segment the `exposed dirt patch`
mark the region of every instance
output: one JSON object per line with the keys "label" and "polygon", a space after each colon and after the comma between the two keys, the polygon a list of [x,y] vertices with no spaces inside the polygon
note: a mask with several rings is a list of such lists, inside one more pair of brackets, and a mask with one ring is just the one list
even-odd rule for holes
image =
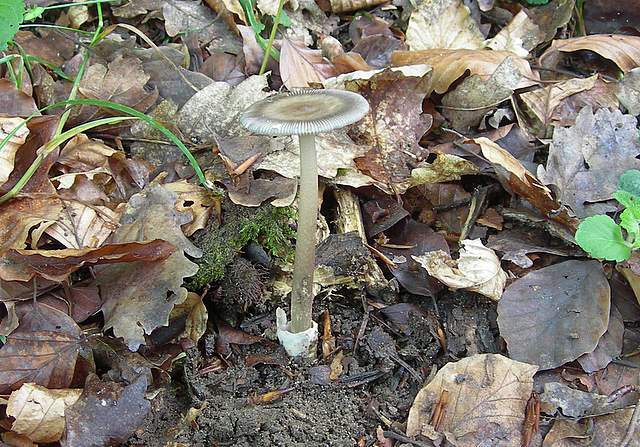
{"label": "exposed dirt patch", "polygon": [[[401,421],[405,420],[414,397],[434,366],[438,367],[466,351],[488,352],[496,347],[490,329],[494,305],[470,296],[452,294],[438,301],[440,318],[434,312],[430,300],[409,296],[402,297],[407,301],[381,309],[369,305],[366,313],[359,300],[343,298],[318,304],[317,309],[329,309],[336,349],[330,357],[303,364],[291,362],[276,344],[268,340],[250,345],[233,345],[224,362],[215,356],[206,358],[206,349],[194,349],[189,352],[182,368],[184,375],[175,378],[176,386],[165,389],[156,399],[146,426],[130,445],[163,446],[169,441],[195,446],[303,446],[307,447],[368,445],[375,440],[376,426],[402,431]],[[273,324],[271,308],[264,318],[245,319],[242,325],[247,333],[268,335]],[[456,352],[444,352],[439,344],[439,327]],[[277,397],[269,402],[275,391]]]}

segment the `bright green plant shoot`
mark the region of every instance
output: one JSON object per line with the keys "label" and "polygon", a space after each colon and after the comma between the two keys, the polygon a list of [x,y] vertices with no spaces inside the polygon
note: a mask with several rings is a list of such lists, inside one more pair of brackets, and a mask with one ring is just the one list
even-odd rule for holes
{"label": "bright green plant shoot", "polygon": [[602,259],[614,261],[623,261],[629,259],[633,250],[640,248],[640,170],[628,170],[620,178],[618,188],[613,197],[626,209],[620,214],[619,224],[607,215],[597,215],[586,218],[580,224],[575,236],[577,244],[592,257]]}

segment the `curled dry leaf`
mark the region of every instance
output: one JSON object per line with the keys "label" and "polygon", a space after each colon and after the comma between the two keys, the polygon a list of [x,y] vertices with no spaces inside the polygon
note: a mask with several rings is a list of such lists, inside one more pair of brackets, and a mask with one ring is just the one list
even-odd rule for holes
{"label": "curled dry leaf", "polygon": [[129,348],[134,351],[145,342],[144,335],[149,334],[158,327],[167,325],[169,315],[175,304],[184,301],[187,296],[187,290],[182,287],[183,279],[197,273],[197,265],[188,259],[185,254],[198,258],[202,253],[183,234],[181,226],[189,221],[189,217],[176,211],[176,195],[159,185],[153,184],[131,198],[121,220],[121,225],[113,236],[113,243],[137,242],[140,238],[156,238],[165,240],[178,249],[166,259],[152,262],[141,261],[127,264],[114,264],[96,267],[96,283],[100,288],[104,302],[102,309],[105,319],[105,329],[113,328],[115,336],[124,338]]}
{"label": "curled dry leaf", "polygon": [[310,87],[312,84],[319,83],[338,74],[335,68],[330,61],[323,57],[321,50],[315,50],[307,48],[302,42],[284,38],[280,52],[280,58],[279,65],[282,81],[289,90],[296,87]]}
{"label": "curled dry leaf", "polygon": [[459,259],[453,260],[449,254],[441,250],[426,253],[420,256],[411,256],[432,276],[436,278],[452,289],[463,289],[479,293],[495,301],[500,300],[506,283],[507,276],[500,266],[500,261],[494,251],[484,246],[480,239],[462,241]]}
{"label": "curled dry leaf", "polygon": [[483,79],[488,79],[495,71],[498,66],[508,57],[513,57],[514,62],[522,76],[521,80],[518,84],[518,88],[522,88],[537,84],[538,77],[532,71],[527,61],[508,51],[471,50],[467,49],[433,49],[418,51],[397,51],[392,54],[391,61],[392,65],[399,66],[418,64],[426,64],[432,67],[431,90],[441,94],[447,92],[451,84],[461,77],[468,69],[471,75],[478,75]]}
{"label": "curled dry leaf", "polygon": [[64,447],[116,445],[123,444],[143,422],[150,409],[150,402],[144,398],[148,383],[146,375],[142,374],[132,383],[128,385],[122,385],[114,382],[102,381],[95,375],[89,376],[85,384],[85,388],[78,400],[65,411],[66,429],[60,444]]}
{"label": "curled dry leaf", "polygon": [[[6,145],[0,150],[0,185],[5,184],[14,168],[14,162],[16,153],[22,144],[24,144],[29,132],[28,126],[22,126],[8,141]],[[0,141],[3,141],[8,135],[12,131],[21,124],[24,120],[21,118],[16,117],[12,118],[8,117],[0,117]]]}
{"label": "curled dry leaf", "polygon": [[[0,253],[9,248],[24,248],[30,233],[35,241],[46,228],[58,219],[63,206],[62,202],[55,194],[55,188],[47,176],[58,154],[57,150],[53,150],[44,160],[29,182],[23,187],[24,196],[15,198],[0,205]],[[0,186],[0,193],[6,193],[18,182],[20,177],[31,165],[36,157],[38,149],[52,139],[57,127],[58,118],[49,116],[33,118],[28,124],[29,132],[27,140],[17,151],[14,162],[14,169],[7,182]],[[27,193],[39,193],[31,195]]]}
{"label": "curled dry leaf", "polygon": [[450,122],[452,127],[460,132],[467,132],[471,126],[477,126],[484,115],[500,103],[511,98],[513,91],[518,85],[522,77],[515,62],[513,57],[507,57],[496,69],[489,79],[483,79],[478,75],[472,75],[466,78],[452,91],[446,94],[442,100],[443,109],[442,113]]}
{"label": "curled dry leaf", "polygon": [[547,49],[540,58],[542,64],[547,57],[558,52],[571,52],[583,50],[590,50],[609,60],[613,61],[624,73],[628,72],[640,65],[640,36],[634,36],[614,34],[596,34],[586,36],[567,39],[558,39],[553,41],[551,47]]}
{"label": "curled dry leaf", "polygon": [[466,140],[479,145],[483,156],[497,168],[496,172],[504,181],[514,193],[526,199],[546,217],[550,218],[574,230],[578,227],[578,221],[569,215],[567,211],[553,197],[549,188],[544,185],[532,174],[512,155],[496,143],[485,137]]}
{"label": "curled dry leaf", "polygon": [[520,57],[526,58],[531,50],[544,40],[544,32],[541,31],[539,27],[529,16],[524,9],[517,13],[505,27],[501,29],[495,37],[486,42],[486,46],[494,50],[510,51]]}
{"label": "curled dry leaf", "polygon": [[11,393],[6,410],[7,415],[15,418],[10,430],[26,436],[33,441],[39,443],[52,443],[60,440],[65,429],[65,409],[75,403],[83,391],[79,389],[67,389],[51,390],[35,384],[27,383],[17,390]]}
{"label": "curled dry leaf", "polygon": [[441,445],[442,437],[446,438],[447,444],[458,447],[476,447],[490,439],[502,447],[521,447],[521,431],[525,416],[525,409],[533,388],[533,376],[537,370],[537,366],[512,360],[498,354],[477,354],[453,363],[446,364],[436,375],[430,383],[419,391],[411,408],[407,422],[407,436],[423,435]]}
{"label": "curled dry leaf", "polygon": [[515,281],[507,287],[498,305],[498,315],[497,320],[501,335],[506,341],[510,356],[517,360],[539,365],[541,369],[552,369],[574,360],[586,353],[592,352],[607,329],[609,319],[611,291],[600,262],[570,260],[534,271]]}
{"label": "curled dry leaf", "polygon": [[462,0],[424,0],[418,4],[418,8],[411,13],[406,33],[406,42],[412,50],[443,49],[479,49],[484,47],[484,38],[476,23],[471,16],[469,9],[463,4]]}
{"label": "curled dry leaf", "polygon": [[[57,221],[46,229],[47,234],[68,248],[78,249],[83,248],[96,248],[102,245],[117,227],[123,207],[119,206],[114,210],[106,206],[88,205],[85,201],[71,200],[65,200],[63,210]],[[80,181],[83,192],[94,192],[99,195],[100,191],[90,187],[95,184],[88,181]]]}
{"label": "curled dry leaf", "polygon": [[184,320],[184,330],[182,334],[182,338],[188,338],[197,344],[200,339],[204,334],[207,328],[208,312],[204,304],[201,296],[193,292],[189,292],[185,301],[175,306],[170,315],[170,320]]}
{"label": "curled dry leaf", "polygon": [[548,134],[547,130],[553,122],[556,110],[563,100],[579,92],[593,88],[598,78],[597,74],[587,78],[576,78],[552,84],[546,87],[521,94],[520,98],[526,108],[527,114],[531,116],[535,121],[533,128],[540,137],[544,137]]}
{"label": "curled dry leaf", "polygon": [[72,273],[87,265],[94,265],[142,261],[150,262],[165,259],[175,251],[175,247],[169,243],[162,240],[157,239],[149,242],[118,243],[105,245],[99,248],[48,250],[32,250],[12,249],[5,254],[2,265],[0,265],[0,278],[7,281],[28,281],[36,276],[55,281],[62,282]]}

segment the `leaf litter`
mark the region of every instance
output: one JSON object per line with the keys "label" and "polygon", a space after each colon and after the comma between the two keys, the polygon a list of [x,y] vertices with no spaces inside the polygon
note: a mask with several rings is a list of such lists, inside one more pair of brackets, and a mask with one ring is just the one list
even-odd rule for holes
{"label": "leaf litter", "polygon": [[[313,446],[638,445],[640,284],[633,215],[635,186],[620,177],[638,166],[638,79],[640,43],[628,2],[433,0],[385,4],[376,0],[283,2],[257,0],[158,1],[136,0],[123,4],[98,3],[50,9],[7,36],[0,71],[0,430],[1,445],[304,445]],[[276,341],[274,312],[288,303],[295,237],[300,148],[296,137],[255,137],[239,124],[244,108],[277,92],[298,88],[334,88],[361,93],[371,109],[361,122],[317,137],[320,182],[315,320],[323,323],[322,353],[314,363],[291,361]],[[596,240],[614,242],[622,256],[609,254],[606,244],[584,246],[585,231]],[[153,120],[116,122],[127,106]],[[38,110],[69,98],[94,101]]]}

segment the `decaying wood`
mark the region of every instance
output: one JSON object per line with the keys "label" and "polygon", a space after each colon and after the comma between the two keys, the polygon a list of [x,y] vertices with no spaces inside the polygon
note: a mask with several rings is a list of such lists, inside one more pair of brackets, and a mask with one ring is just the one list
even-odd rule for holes
{"label": "decaying wood", "polygon": [[388,2],[388,0],[330,0],[330,3],[332,12],[337,13],[356,11],[358,10],[370,8]]}
{"label": "decaying wood", "polygon": [[[357,197],[349,189],[343,188],[335,188],[334,194],[338,207],[338,216],[335,223],[338,231],[342,233],[355,232],[359,235],[365,245],[367,242],[360,205]],[[386,300],[393,298],[398,295],[398,289],[395,281],[388,281],[385,277],[380,267],[372,257],[367,259],[367,269],[364,275],[364,278],[367,290],[372,296]]]}

